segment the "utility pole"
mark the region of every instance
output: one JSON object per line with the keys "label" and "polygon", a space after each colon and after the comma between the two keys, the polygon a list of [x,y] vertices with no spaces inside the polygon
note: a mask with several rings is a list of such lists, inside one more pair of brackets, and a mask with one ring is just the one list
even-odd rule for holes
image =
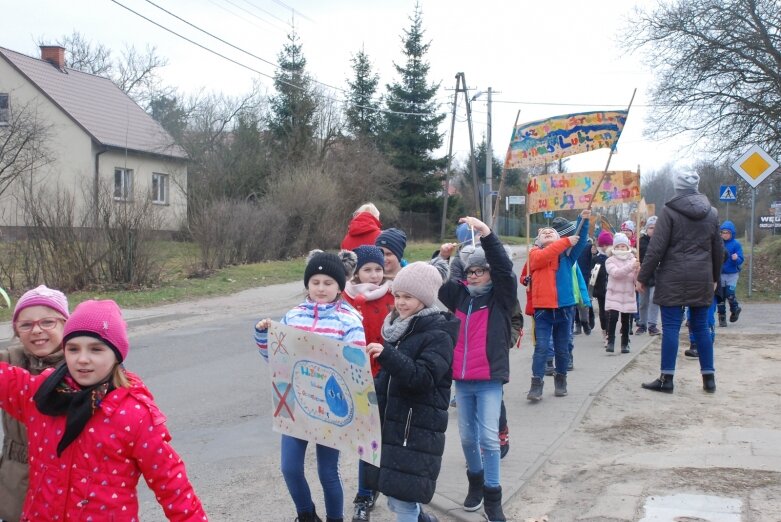
{"label": "utility pole", "polygon": [[492,88],[488,86],[487,93],[487,131],[486,142],[486,177],[488,189],[488,202],[486,215],[489,226],[493,226],[492,207],[492,193],[493,189],[492,184],[492,166],[493,162],[492,147],[492,137],[491,139],[492,125],[491,117],[492,111]]}

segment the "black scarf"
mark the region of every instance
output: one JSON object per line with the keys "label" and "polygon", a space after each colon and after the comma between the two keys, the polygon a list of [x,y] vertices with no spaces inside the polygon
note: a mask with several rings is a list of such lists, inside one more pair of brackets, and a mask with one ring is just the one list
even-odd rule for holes
{"label": "black scarf", "polygon": [[57,446],[58,457],[79,435],[105,396],[115,389],[111,381],[112,373],[101,382],[87,388],[80,388],[70,376],[66,364],[62,365],[49,375],[33,397],[39,412],[49,416],[55,416],[66,415],[66,426],[62,437]]}

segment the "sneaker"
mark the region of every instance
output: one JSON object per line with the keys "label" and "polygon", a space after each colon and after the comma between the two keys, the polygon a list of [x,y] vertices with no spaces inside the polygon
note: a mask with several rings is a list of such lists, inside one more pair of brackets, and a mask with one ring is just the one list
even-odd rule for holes
{"label": "sneaker", "polygon": [[647,332],[648,331],[644,325],[639,325],[635,332],[636,335],[641,335]]}
{"label": "sneaker", "polygon": [[545,374],[547,376],[553,376],[555,372],[554,361],[551,359],[547,360],[546,359],[546,363]]}
{"label": "sneaker", "polygon": [[630,353],[630,344],[628,343],[626,344],[621,346],[621,353],[623,354]]}
{"label": "sneaker", "polygon": [[500,458],[504,458],[508,453],[510,448],[509,443],[509,427],[504,425],[504,428],[499,431],[500,449]]}
{"label": "sneaker", "polygon": [[684,355],[687,357],[693,358],[697,358],[699,357],[697,345],[692,343],[690,347],[690,349],[685,350]]}
{"label": "sneaker", "polygon": [[370,511],[369,504],[372,498],[371,496],[356,496],[354,503],[354,513],[352,518],[352,522],[370,522]]}
{"label": "sneaker", "polygon": [[615,341],[607,341],[606,346],[606,352],[610,352],[611,353],[615,351]]}
{"label": "sneaker", "polygon": [[647,332],[649,336],[655,336],[660,335],[660,331],[655,324],[650,324],[648,328]]}
{"label": "sneaker", "polygon": [[741,313],[742,309],[739,305],[735,310],[730,312],[730,314],[729,321],[734,323],[738,321],[740,313]]}

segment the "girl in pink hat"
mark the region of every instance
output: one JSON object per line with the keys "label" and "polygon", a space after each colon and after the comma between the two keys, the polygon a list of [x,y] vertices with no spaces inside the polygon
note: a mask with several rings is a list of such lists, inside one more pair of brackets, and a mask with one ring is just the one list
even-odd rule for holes
{"label": "girl in pink hat", "polygon": [[[29,435],[29,485],[20,518],[21,522],[63,520],[112,520],[125,522],[138,521],[137,483],[143,475],[169,520],[185,522],[206,521],[207,517],[187,477],[184,464],[170,444],[171,437],[165,425],[165,417],[157,407],[151,394],[139,377],[124,369],[122,365],[130,350],[125,323],[120,310],[114,300],[81,302],[66,322],[61,334],[65,364],[34,375],[24,369],[0,361],[0,406],[14,417],[23,421]],[[15,329],[23,324],[16,320]]]}
{"label": "girl in pink hat", "polygon": [[[61,292],[42,285],[23,294],[16,304],[13,315],[13,332],[19,343],[5,350],[0,350],[0,361],[22,368],[35,375],[55,366],[63,360],[62,345],[64,324],[69,315],[67,297]],[[20,518],[28,483],[27,434],[23,424],[3,410],[2,415],[2,428],[4,435],[2,455],[0,459],[0,519],[10,522],[17,522]]]}

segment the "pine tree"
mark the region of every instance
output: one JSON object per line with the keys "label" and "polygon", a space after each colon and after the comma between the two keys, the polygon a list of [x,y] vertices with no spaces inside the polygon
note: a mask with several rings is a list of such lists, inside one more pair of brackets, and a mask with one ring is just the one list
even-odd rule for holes
{"label": "pine tree", "polygon": [[400,206],[401,210],[432,211],[436,209],[436,194],[442,189],[441,178],[435,171],[445,165],[445,158],[433,159],[430,154],[442,144],[443,136],[438,129],[446,114],[437,114],[437,105],[434,99],[440,84],[428,84],[429,63],[423,58],[431,45],[423,41],[422,13],[419,3],[413,15],[410,28],[404,31],[403,50],[406,62],[403,66],[394,63],[399,79],[387,87],[386,107],[391,112],[385,113],[382,146],[392,165],[402,172],[403,180],[400,186]]}
{"label": "pine tree", "polygon": [[372,65],[367,54],[362,48],[351,60],[354,76],[352,80],[348,80],[349,92],[346,113],[348,130],[357,138],[375,140],[378,134],[380,123],[379,102],[374,99],[379,81],[379,75],[372,71]]}
{"label": "pine tree", "polygon": [[271,98],[271,114],[268,122],[275,146],[281,157],[292,163],[297,163],[308,156],[312,150],[314,134],[314,122],[317,105],[310,78],[306,70],[306,60],[302,52],[302,46],[294,29],[288,36],[288,41],[278,56],[279,69],[275,74],[274,84],[277,94]]}

